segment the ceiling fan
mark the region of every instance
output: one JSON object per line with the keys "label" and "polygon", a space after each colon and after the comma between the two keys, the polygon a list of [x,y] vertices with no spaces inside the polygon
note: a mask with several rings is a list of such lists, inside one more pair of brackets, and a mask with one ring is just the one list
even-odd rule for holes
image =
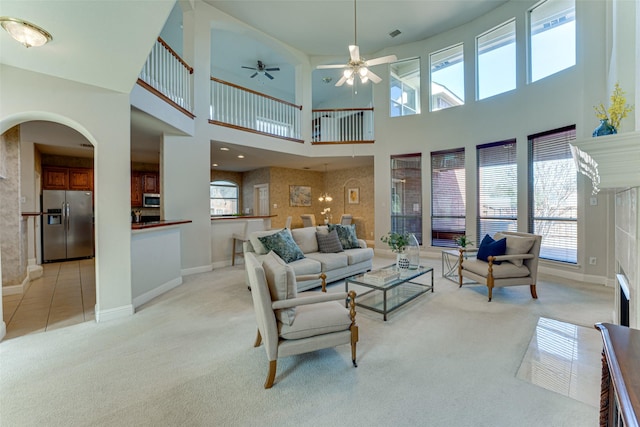
{"label": "ceiling fan", "polygon": [[354,0],[354,44],[349,46],[350,60],[344,65],[339,64],[331,65],[318,65],[316,69],[324,69],[345,68],[343,75],[336,83],[335,86],[342,86],[345,82],[349,85],[353,85],[356,74],[360,77],[360,81],[365,84],[369,79],[374,83],[378,83],[383,80],[370,70],[369,67],[381,64],[395,62],[397,59],[396,55],[390,55],[368,60],[360,56],[359,49],[357,42],[357,17],[356,0]]}
{"label": "ceiling fan", "polygon": [[267,68],[265,64],[260,60],[258,60],[257,63],[257,67],[250,67],[244,66],[240,67],[243,68],[251,70],[255,70],[255,74],[254,72],[250,77],[250,78],[254,78],[255,77],[259,74],[263,74],[270,79],[273,80],[274,78],[270,73],[269,75],[269,71],[279,71],[280,69],[279,67],[275,67]]}

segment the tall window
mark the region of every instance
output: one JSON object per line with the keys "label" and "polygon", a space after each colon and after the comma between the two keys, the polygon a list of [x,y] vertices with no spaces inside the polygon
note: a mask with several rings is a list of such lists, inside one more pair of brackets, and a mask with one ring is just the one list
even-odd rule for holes
{"label": "tall window", "polygon": [[391,156],[391,231],[400,233],[407,232],[415,234],[419,243],[422,244],[422,208],[421,197],[422,193],[421,174],[421,154],[409,154],[405,155]]}
{"label": "tall window", "polygon": [[431,242],[432,246],[455,247],[454,238],[461,235],[465,235],[466,194],[465,185],[465,155],[464,148],[431,153],[432,199],[432,237]]}
{"label": "tall window", "polygon": [[517,231],[517,178],[516,139],[477,146],[478,176],[478,244],[486,234],[492,235],[498,231]]}
{"label": "tall window", "polygon": [[390,64],[390,116],[394,117],[418,114],[420,113],[420,65],[419,58],[400,61]]}
{"label": "tall window", "polygon": [[224,181],[214,181],[210,183],[210,215],[234,215],[239,213],[239,188],[237,184],[229,181]]}
{"label": "tall window", "polygon": [[577,263],[577,174],[574,161],[572,157],[569,142],[575,139],[575,125],[564,128],[529,136],[529,228],[531,232],[542,236],[542,244],[539,257],[548,259],[572,263]]}
{"label": "tall window", "polygon": [[515,33],[516,25],[513,19],[481,35],[476,38],[477,60],[477,75],[478,99],[483,99],[512,90],[516,88],[516,38]]}
{"label": "tall window", "polygon": [[533,82],[575,65],[576,57],[575,0],[547,0],[529,10],[530,66],[530,78]]}
{"label": "tall window", "polygon": [[434,111],[464,104],[464,63],[463,44],[459,44],[434,53],[430,54],[431,99],[430,110]]}

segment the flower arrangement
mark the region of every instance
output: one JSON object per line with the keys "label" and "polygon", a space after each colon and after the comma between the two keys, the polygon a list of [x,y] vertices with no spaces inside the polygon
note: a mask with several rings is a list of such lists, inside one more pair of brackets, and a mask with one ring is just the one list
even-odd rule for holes
{"label": "flower arrangement", "polygon": [[620,87],[618,83],[616,83],[610,98],[610,105],[607,110],[602,103],[594,107],[596,116],[600,120],[605,120],[617,130],[619,128],[621,120],[625,118],[629,112],[633,111],[633,107],[626,103],[625,92]]}
{"label": "flower arrangement", "polygon": [[380,240],[388,245],[394,253],[402,253],[409,244],[410,233],[399,233],[389,232],[380,238]]}
{"label": "flower arrangement", "polygon": [[327,207],[321,212],[321,215],[323,215],[325,219],[325,222],[327,222],[329,221],[331,217],[330,213],[330,209],[331,208]]}

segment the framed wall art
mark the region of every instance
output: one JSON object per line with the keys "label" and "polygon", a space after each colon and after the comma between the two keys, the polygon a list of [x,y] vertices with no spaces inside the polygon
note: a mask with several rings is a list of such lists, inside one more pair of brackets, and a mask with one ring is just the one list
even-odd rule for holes
{"label": "framed wall art", "polygon": [[290,206],[295,207],[311,207],[311,187],[309,186],[290,185]]}
{"label": "framed wall art", "polygon": [[349,188],[347,191],[347,196],[349,205],[350,204],[359,204],[359,188]]}

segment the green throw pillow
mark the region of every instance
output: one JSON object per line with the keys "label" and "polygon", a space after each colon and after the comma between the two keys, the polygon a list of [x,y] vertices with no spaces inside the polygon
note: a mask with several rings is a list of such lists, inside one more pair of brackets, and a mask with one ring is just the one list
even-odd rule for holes
{"label": "green throw pillow", "polygon": [[330,233],[332,230],[336,230],[338,237],[343,248],[344,249],[360,248],[355,229],[355,224],[346,225],[336,224],[329,224],[328,226]]}
{"label": "green throw pillow", "polygon": [[288,263],[305,258],[305,257],[302,251],[292,238],[287,229],[284,229],[279,232],[268,236],[258,237],[259,240],[269,252],[272,250],[287,263]]}

